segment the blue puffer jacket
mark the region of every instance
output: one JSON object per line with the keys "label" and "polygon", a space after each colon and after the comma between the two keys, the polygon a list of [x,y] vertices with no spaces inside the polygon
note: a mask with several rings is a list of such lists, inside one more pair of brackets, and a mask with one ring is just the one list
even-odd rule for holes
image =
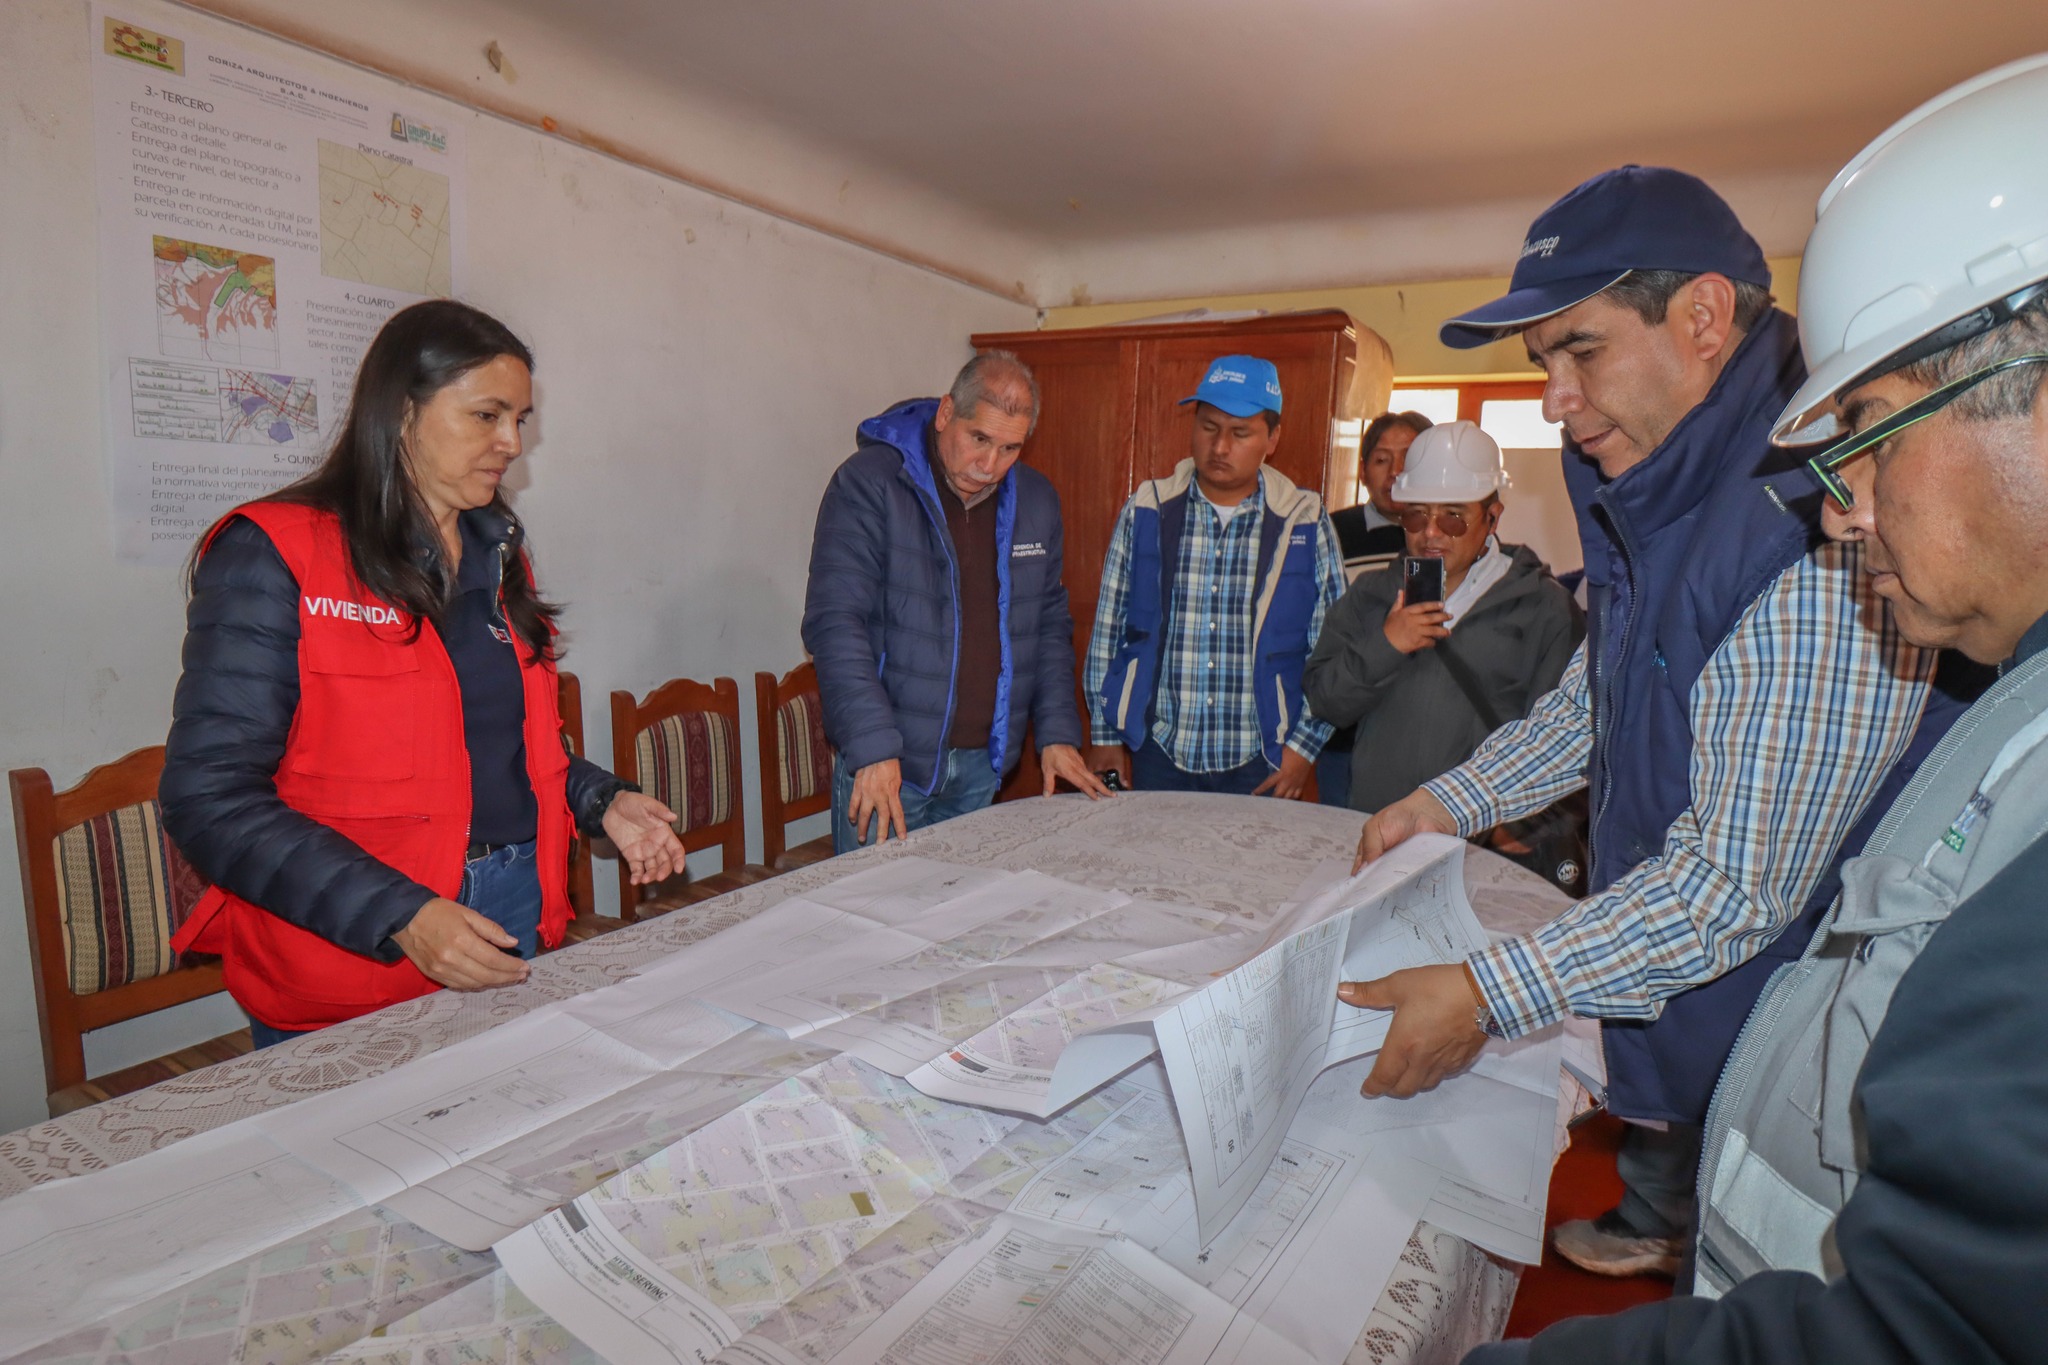
{"label": "blue puffer jacket", "polygon": [[[958,570],[925,446],[938,400],[921,398],[900,404],[859,425],[857,452],[837,469],[820,503],[801,634],[818,673],[828,739],[853,769],[897,758],[907,785],[929,794],[952,717],[958,664]],[[1003,655],[988,753],[998,775],[1017,764],[1026,722],[1033,724],[1039,746],[1083,743],[1076,703],[1073,623],[1062,578],[1063,536],[1058,494],[1042,473],[1019,464],[997,490],[997,554]]]}

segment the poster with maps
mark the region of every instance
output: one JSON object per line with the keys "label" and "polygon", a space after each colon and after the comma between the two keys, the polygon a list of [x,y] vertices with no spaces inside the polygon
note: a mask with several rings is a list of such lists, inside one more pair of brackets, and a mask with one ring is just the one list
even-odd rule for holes
{"label": "poster with maps", "polygon": [[114,0],[91,8],[100,264],[104,455],[116,554],[125,562],[167,566],[183,563],[197,538],[226,511],[304,475],[322,459],[343,415],[362,353],[389,315],[421,299],[455,295],[463,278],[464,109],[374,77],[334,69],[285,45],[156,0]]}

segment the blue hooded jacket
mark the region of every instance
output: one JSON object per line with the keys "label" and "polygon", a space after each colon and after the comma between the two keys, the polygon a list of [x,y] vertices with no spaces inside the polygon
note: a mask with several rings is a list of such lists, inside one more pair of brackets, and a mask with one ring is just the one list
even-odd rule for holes
{"label": "blue hooded jacket", "polygon": [[[925,445],[939,400],[921,399],[901,403],[859,425],[859,450],[836,470],[819,507],[801,634],[818,674],[827,737],[850,769],[897,758],[906,784],[927,795],[933,790],[954,707],[960,642],[958,568]],[[1017,765],[1027,721],[1041,746],[1084,743],[1075,697],[1073,623],[1062,578],[1063,534],[1058,494],[1043,474],[1020,463],[1008,473],[996,491],[1001,664],[987,756],[999,776]]]}
{"label": "blue hooded jacket", "polygon": [[[1691,804],[1692,692],[1707,663],[1755,600],[1819,542],[1816,483],[1769,447],[1769,428],[1804,378],[1795,323],[1775,309],[1747,335],[1706,398],[1686,415],[1646,461],[1611,481],[1567,440],[1563,465],[1584,547],[1589,606],[1587,648],[1595,736],[1589,766],[1592,818],[1590,891],[1598,893],[1662,850],[1671,825]],[[1898,760],[1797,917],[1759,954],[1722,976],[1669,999],[1656,1021],[1603,1021],[1609,1108],[1620,1117],[1696,1123],[1704,1119],[1712,1091],[1738,1033],[1771,973],[1787,957],[1798,957],[1839,887],[1838,865],[1861,849],[1878,820],[1964,705],[1937,688],[1907,752]]]}

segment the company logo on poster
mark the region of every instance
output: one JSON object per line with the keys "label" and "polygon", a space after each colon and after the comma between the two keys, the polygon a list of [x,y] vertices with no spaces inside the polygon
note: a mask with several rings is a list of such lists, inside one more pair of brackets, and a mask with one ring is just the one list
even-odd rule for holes
{"label": "company logo on poster", "polygon": [[447,152],[446,131],[416,122],[395,110],[391,117],[391,139],[404,143],[422,145],[438,152]]}
{"label": "company logo on poster", "polygon": [[104,20],[104,50],[109,55],[126,58],[178,75],[184,75],[184,45],[181,40],[168,37],[107,16]]}

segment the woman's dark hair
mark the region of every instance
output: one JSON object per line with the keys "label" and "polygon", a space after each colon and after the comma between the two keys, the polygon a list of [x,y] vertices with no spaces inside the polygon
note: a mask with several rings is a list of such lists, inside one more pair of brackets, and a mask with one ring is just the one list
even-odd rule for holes
{"label": "woman's dark hair", "polygon": [[[338,515],[355,578],[376,597],[410,611],[417,620],[438,615],[454,583],[440,557],[422,559],[421,550],[441,543],[406,465],[402,447],[408,416],[467,373],[503,355],[534,368],[530,349],[502,323],[476,308],[451,300],[430,300],[401,310],[387,321],[363,356],[346,418],[325,461],[308,476],[270,496],[272,500],[317,506]],[[555,658],[551,624],[560,609],[538,597],[524,554],[512,554],[503,566],[502,597],[508,623],[540,657]],[[510,516],[502,490],[493,497],[490,509]]]}
{"label": "woman's dark hair", "polygon": [[1365,428],[1361,436],[1360,455],[1361,460],[1369,457],[1373,449],[1390,428],[1396,425],[1405,425],[1418,436],[1435,424],[1422,413],[1412,411],[1396,412],[1388,411],[1373,419]]}

